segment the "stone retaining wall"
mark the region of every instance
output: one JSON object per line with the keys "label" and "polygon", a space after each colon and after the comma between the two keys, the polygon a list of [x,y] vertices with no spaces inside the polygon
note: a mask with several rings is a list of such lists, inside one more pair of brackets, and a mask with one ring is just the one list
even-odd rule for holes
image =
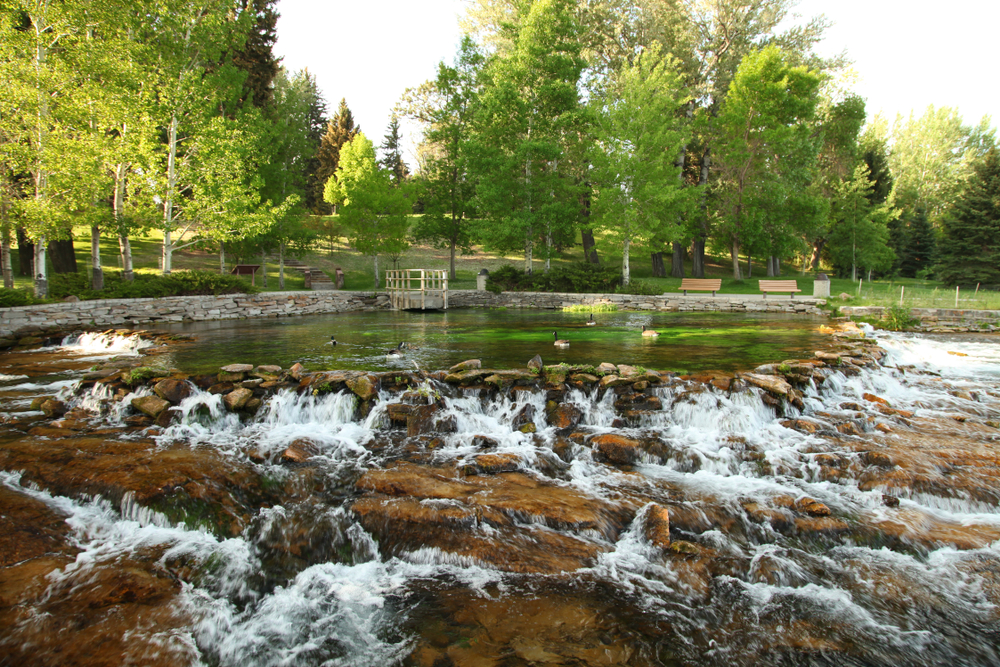
{"label": "stone retaining wall", "polygon": [[[355,311],[389,310],[389,298],[385,293],[345,291],[296,291],[227,295],[81,301],[0,309],[0,340],[40,332],[81,328],[103,328],[171,322],[280,317]],[[754,295],[683,296],[677,295],[646,296],[611,294],[530,293],[506,292],[500,294],[471,290],[451,290],[449,294],[449,308],[492,307],[558,309],[575,304],[612,303],[624,310],[673,311],[772,312],[823,315],[818,306],[825,301],[805,298],[764,300]]]}
{"label": "stone retaining wall", "polygon": [[[995,323],[1000,322],[1000,311],[992,310],[952,309],[942,308],[913,308],[909,311],[911,316],[919,319],[924,323],[970,323],[974,322]],[[841,314],[848,317],[869,318],[882,318],[885,308],[880,306],[844,306],[839,309]]]}

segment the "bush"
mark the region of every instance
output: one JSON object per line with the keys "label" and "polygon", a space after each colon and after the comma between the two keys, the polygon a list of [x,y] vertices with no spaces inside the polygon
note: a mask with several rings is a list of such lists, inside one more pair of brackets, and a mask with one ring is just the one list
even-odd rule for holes
{"label": "bush", "polygon": [[882,319],[879,324],[882,328],[894,331],[898,331],[918,325],[920,320],[911,316],[909,309],[898,305],[888,306],[884,311]]}
{"label": "bush", "polygon": [[637,280],[632,280],[629,285],[622,285],[618,290],[619,293],[637,295],[658,295],[662,293],[662,290],[652,284],[645,281]]}
{"label": "bush", "polygon": [[492,273],[487,281],[487,289],[495,293],[503,291],[530,291],[580,293],[614,293],[621,284],[620,272],[615,267],[603,267],[581,262],[553,269],[548,273],[536,273],[528,274],[510,265],[503,266]]}
{"label": "bush", "polygon": [[38,302],[31,293],[26,290],[8,289],[4,288],[0,290],[0,307],[9,307],[30,305]]}
{"label": "bush", "polygon": [[178,271],[167,276],[159,275],[135,274],[133,282],[124,282],[120,272],[106,272],[105,277],[105,288],[99,291],[92,290],[89,276],[82,273],[52,275],[49,282],[49,296],[54,299],[62,299],[73,294],[83,300],[127,298],[152,298],[172,296],[211,295],[238,293],[255,293],[259,291],[244,279],[234,275],[222,275],[208,271]]}

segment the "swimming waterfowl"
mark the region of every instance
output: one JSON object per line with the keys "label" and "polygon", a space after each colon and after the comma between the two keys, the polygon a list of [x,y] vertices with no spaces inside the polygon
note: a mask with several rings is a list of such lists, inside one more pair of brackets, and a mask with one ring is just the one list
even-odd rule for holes
{"label": "swimming waterfowl", "polygon": [[590,318],[586,323],[587,326],[596,326],[597,323],[594,319],[593,313],[590,313]]}
{"label": "swimming waterfowl", "polygon": [[558,347],[569,347],[571,343],[567,340],[563,339],[559,339],[556,331],[553,331],[554,341],[554,345]]}
{"label": "swimming waterfowl", "polygon": [[642,327],[642,336],[647,337],[654,337],[659,336],[659,333],[651,329],[647,329],[644,324]]}
{"label": "swimming waterfowl", "polygon": [[335,335],[331,335],[330,340],[327,344],[332,345],[337,345],[337,341],[335,339]]}
{"label": "swimming waterfowl", "polygon": [[402,356],[403,352],[402,351],[405,346],[405,342],[400,342],[397,347],[386,351],[386,356],[391,357]]}

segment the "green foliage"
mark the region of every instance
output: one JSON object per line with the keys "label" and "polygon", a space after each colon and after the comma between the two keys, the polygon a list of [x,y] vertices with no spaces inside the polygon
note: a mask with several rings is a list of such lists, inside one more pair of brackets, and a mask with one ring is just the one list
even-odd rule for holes
{"label": "green foliage", "polygon": [[940,262],[936,274],[949,285],[972,285],[978,283],[995,286],[1000,284],[1000,160],[997,149],[992,149],[977,167],[976,172],[967,190],[956,203],[953,210],[944,218],[943,235],[940,246]]}
{"label": "green foliage", "polygon": [[909,308],[897,305],[885,307],[882,318],[877,324],[882,328],[894,331],[898,331],[910,328],[919,324],[920,320],[912,316]]}
{"label": "green foliage", "polygon": [[617,312],[619,307],[615,304],[610,304],[602,303],[600,304],[576,304],[564,307],[561,311],[568,312],[598,313]]}
{"label": "green foliage", "polygon": [[126,298],[154,298],[174,296],[213,295],[240,293],[255,293],[259,291],[243,278],[230,274],[222,275],[207,271],[180,271],[166,275],[137,274],[131,282],[123,280],[120,272],[105,273],[105,289],[98,291],[91,290],[90,275],[81,273],[73,274],[54,274],[50,280],[50,294],[52,298],[61,299],[72,295],[84,300]]}
{"label": "green foliage", "polygon": [[555,268],[546,273],[536,273],[529,274],[510,265],[503,266],[492,273],[487,281],[487,289],[495,293],[503,291],[527,291],[581,293],[613,293],[618,290],[621,284],[621,274],[615,267],[599,266],[581,262],[562,267]]}
{"label": "green foliage", "polygon": [[151,379],[169,376],[169,371],[162,369],[150,367],[139,367],[133,369],[123,377],[123,381],[128,385],[132,387],[145,383]]}
{"label": "green foliage", "polygon": [[41,302],[27,290],[9,289],[0,289],[0,308],[30,305]]}

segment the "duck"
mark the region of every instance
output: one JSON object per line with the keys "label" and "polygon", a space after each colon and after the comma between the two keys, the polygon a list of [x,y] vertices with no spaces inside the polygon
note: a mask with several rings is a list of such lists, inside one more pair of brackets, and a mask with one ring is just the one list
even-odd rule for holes
{"label": "duck", "polygon": [[654,330],[649,329],[648,330],[644,324],[642,327],[642,336],[647,337],[656,337],[660,334]]}
{"label": "duck", "polygon": [[569,347],[571,343],[567,340],[563,339],[559,339],[556,331],[553,331],[554,341],[554,345],[557,347]]}
{"label": "duck", "polygon": [[330,340],[327,344],[329,345],[333,345],[333,346],[337,345],[337,341],[335,339],[335,335],[331,335]]}
{"label": "duck", "polygon": [[593,313],[590,313],[590,318],[586,323],[587,326],[596,326],[597,323],[594,319]]}
{"label": "duck", "polygon": [[386,357],[393,357],[402,356],[403,352],[402,352],[405,347],[405,343],[401,342],[397,347],[386,351]]}

